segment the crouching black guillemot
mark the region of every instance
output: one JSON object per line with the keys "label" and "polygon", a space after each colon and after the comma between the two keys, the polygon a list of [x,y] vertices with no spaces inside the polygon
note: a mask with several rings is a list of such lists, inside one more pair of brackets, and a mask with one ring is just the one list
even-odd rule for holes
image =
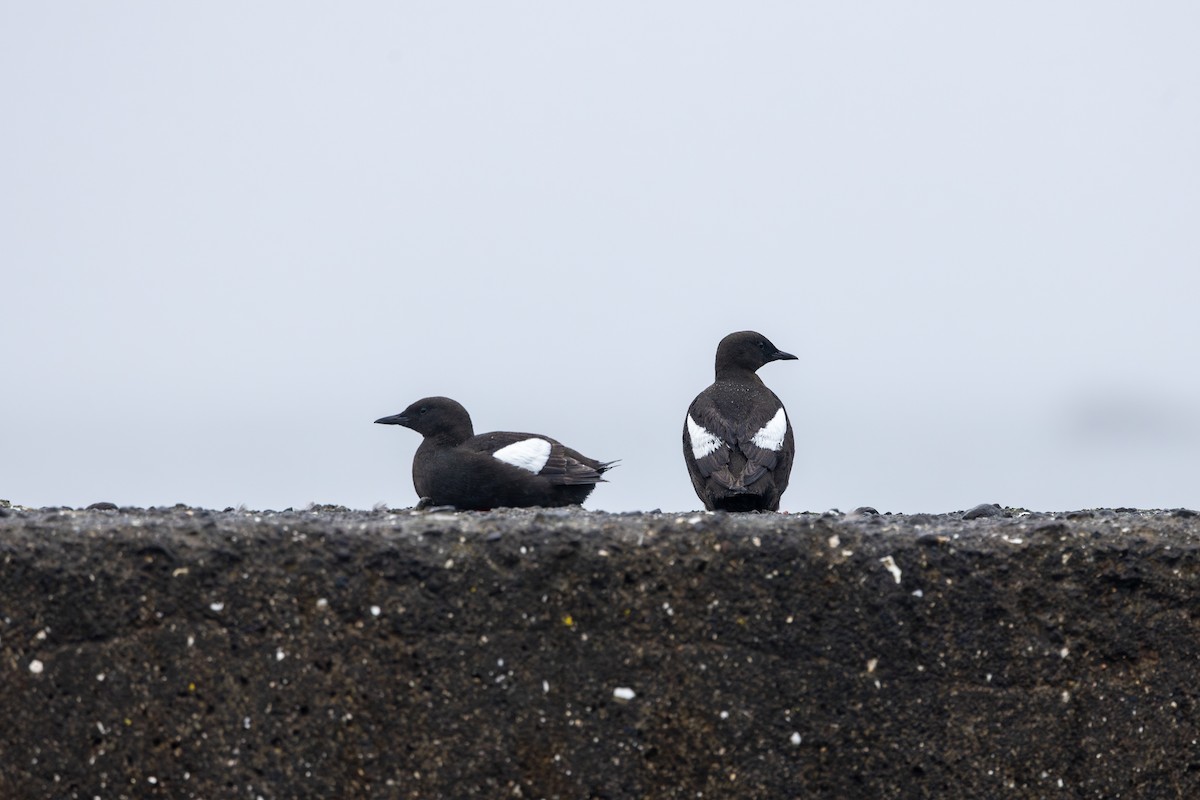
{"label": "crouching black guillemot", "polygon": [[529,433],[497,432],[475,435],[469,413],[460,403],[445,397],[428,397],[415,402],[399,414],[378,419],[376,423],[401,425],[420,433],[424,438],[413,459],[413,481],[420,500],[418,508],[446,505],[465,510],[483,510],[502,507],[565,506],[582,504],[614,462],[602,462],[589,458],[549,437]]}
{"label": "crouching black guillemot", "polygon": [[715,382],[696,397],[688,409],[683,434],[684,456],[695,491],[708,510],[743,511],[778,511],[781,496],[788,484],[794,453],[793,431],[780,399],[758,377],[755,370],[772,361],[797,359],[794,355],[781,351],[761,334],[751,331],[728,334],[718,345],[715,363]]}

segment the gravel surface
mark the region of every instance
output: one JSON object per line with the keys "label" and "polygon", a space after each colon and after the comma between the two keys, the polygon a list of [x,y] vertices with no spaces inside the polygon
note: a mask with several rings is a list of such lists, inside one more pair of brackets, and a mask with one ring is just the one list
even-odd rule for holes
{"label": "gravel surface", "polygon": [[27,509],[0,503],[0,702],[9,724],[0,739],[0,798],[263,797],[529,798],[732,797],[1193,797],[1200,789],[1196,675],[1200,657],[1200,523],[1194,511],[1089,510],[1049,514],[987,506],[941,515],[648,513],[611,514],[571,509],[455,513],[322,507],[286,512],[190,509]]}

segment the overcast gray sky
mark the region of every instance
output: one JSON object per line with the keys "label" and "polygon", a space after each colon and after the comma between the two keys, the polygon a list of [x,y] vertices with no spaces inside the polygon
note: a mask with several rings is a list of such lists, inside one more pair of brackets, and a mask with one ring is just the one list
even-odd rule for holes
{"label": "overcast gray sky", "polygon": [[423,395],[444,394],[464,402],[480,430],[544,432],[596,458],[623,460],[586,506],[602,510],[696,509],[681,453],[682,417],[692,397],[711,382],[715,343],[729,331],[756,328],[799,358],[760,371],[789,408],[799,450],[783,510],[953,511],[987,501],[1051,511],[1091,506],[1197,507],[1200,446],[1200,144],[1200,5],[1191,2],[843,3],[81,3],[0,3],[0,370],[0,497],[19,503],[301,507],[311,502],[411,505],[414,432],[371,424]]}

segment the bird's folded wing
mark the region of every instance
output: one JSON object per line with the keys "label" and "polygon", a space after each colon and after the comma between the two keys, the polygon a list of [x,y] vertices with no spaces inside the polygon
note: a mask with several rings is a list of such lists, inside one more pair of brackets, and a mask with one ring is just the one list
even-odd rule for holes
{"label": "bird's folded wing", "polygon": [[476,436],[464,443],[463,447],[477,452],[488,453],[509,464],[526,470],[559,485],[574,485],[596,483],[603,480],[599,471],[580,460],[581,456],[555,440],[534,434],[510,432],[494,432]]}
{"label": "bird's folded wing", "polygon": [[[745,489],[777,466],[778,460],[777,452],[769,446],[775,443],[763,435],[777,425],[776,417],[731,420],[723,416],[714,405],[703,398],[699,398],[689,411],[687,426],[693,458],[701,475],[711,477],[730,490]],[[730,471],[731,448],[736,448],[746,460],[744,468],[736,475]]]}
{"label": "bird's folded wing", "polygon": [[569,448],[555,442],[549,458],[540,475],[557,484],[568,485],[593,484],[604,480],[600,471],[581,460],[582,456]]}

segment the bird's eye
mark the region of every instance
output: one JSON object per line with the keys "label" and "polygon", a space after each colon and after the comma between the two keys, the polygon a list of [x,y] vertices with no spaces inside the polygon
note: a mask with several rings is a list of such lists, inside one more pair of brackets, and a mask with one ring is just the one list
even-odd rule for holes
{"label": "bird's eye", "polygon": [[422,406],[419,410],[420,415],[421,414],[425,414],[428,410],[428,408],[424,406]]}

